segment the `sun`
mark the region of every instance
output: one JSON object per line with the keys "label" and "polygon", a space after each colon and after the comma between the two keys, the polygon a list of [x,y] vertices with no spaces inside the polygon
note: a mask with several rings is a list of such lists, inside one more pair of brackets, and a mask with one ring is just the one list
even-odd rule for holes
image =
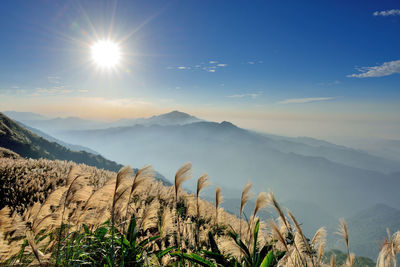
{"label": "sun", "polygon": [[99,67],[104,69],[108,69],[116,67],[120,62],[121,58],[121,51],[119,46],[117,43],[110,40],[100,40],[96,42],[91,46],[91,56],[94,63]]}

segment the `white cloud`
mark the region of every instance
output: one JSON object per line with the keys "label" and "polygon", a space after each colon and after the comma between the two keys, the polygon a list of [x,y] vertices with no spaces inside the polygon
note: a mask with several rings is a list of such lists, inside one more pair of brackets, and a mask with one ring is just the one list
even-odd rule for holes
{"label": "white cloud", "polygon": [[219,62],[218,61],[212,60],[208,62],[211,64],[215,64]]}
{"label": "white cloud", "polygon": [[252,61],[248,61],[250,62],[246,62],[251,65],[255,64],[256,63]]}
{"label": "white cloud", "polygon": [[86,93],[90,91],[85,89],[81,89],[77,91],[81,93]]}
{"label": "white cloud", "polygon": [[372,14],[374,15],[372,16],[400,16],[400,9],[390,9],[392,10],[376,11]]}
{"label": "white cloud", "polygon": [[228,65],[226,64],[220,64],[222,63],[216,65],[219,67],[226,67]]}
{"label": "white cloud", "polygon": [[177,68],[177,69],[182,70],[184,70],[188,68],[184,66],[180,66],[178,67]]}
{"label": "white cloud", "polygon": [[277,103],[281,104],[300,104],[314,102],[321,101],[325,101],[334,99],[334,97],[316,97],[312,98],[302,98],[286,99]]}
{"label": "white cloud", "polygon": [[254,99],[261,95],[262,93],[263,92],[260,92],[256,93],[250,93],[240,94],[236,94],[228,96],[230,98],[239,98],[250,97]]}
{"label": "white cloud", "polygon": [[396,73],[400,73],[400,60],[396,60],[394,61],[386,62],[381,65],[377,66],[369,67],[362,67],[357,70],[361,72],[357,74],[353,74],[346,76],[349,77],[364,78],[371,77],[379,77],[391,75]]}
{"label": "white cloud", "polygon": [[206,71],[214,73],[215,72],[217,71],[214,69],[209,69]]}

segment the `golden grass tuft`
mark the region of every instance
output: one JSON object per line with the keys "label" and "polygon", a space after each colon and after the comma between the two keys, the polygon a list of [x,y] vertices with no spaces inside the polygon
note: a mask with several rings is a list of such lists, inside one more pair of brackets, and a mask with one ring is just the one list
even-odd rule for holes
{"label": "golden grass tuft", "polygon": [[180,167],[176,173],[174,183],[175,189],[175,193],[176,199],[178,196],[178,192],[183,182],[187,181],[187,180],[191,179],[191,173],[192,165],[190,162],[185,164],[181,167]]}
{"label": "golden grass tuft", "polygon": [[349,236],[347,224],[344,218],[341,218],[339,221],[339,222],[338,232],[335,233],[337,234],[344,240],[347,251],[348,256],[350,255],[349,244]]}
{"label": "golden grass tuft", "polygon": [[252,184],[251,183],[247,183],[243,189],[242,192],[241,199],[240,210],[240,214],[244,213],[243,212],[243,210],[247,202],[250,200],[251,196],[250,190],[252,186]]}

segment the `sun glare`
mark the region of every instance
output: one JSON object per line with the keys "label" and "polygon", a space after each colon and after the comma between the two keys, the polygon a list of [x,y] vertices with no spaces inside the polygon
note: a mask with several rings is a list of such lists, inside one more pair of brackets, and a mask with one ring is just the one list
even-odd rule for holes
{"label": "sun glare", "polygon": [[96,65],[102,68],[111,68],[115,67],[119,64],[121,57],[121,53],[120,48],[117,43],[114,42],[109,40],[101,40],[94,43],[91,47],[91,53],[92,59]]}

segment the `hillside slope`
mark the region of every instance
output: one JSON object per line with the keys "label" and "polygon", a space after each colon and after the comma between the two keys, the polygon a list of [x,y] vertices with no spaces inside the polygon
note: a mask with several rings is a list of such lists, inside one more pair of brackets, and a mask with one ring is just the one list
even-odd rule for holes
{"label": "hillside slope", "polygon": [[84,151],[72,151],[56,143],[49,141],[26,129],[15,122],[0,112],[0,146],[11,150],[26,158],[34,158],[32,159],[44,158],[52,160],[56,159],[63,160],[68,160],[113,171],[117,171],[123,166],[113,161],[108,160],[101,156],[88,153]]}

